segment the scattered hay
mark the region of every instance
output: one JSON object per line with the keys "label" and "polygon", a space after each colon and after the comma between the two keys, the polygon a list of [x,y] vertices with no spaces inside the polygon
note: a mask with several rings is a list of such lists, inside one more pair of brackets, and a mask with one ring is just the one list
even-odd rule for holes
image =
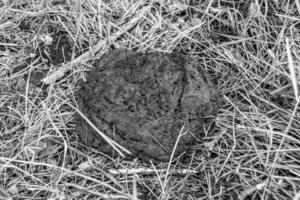
{"label": "scattered hay", "polygon": [[[299,85],[300,76],[299,67],[299,3],[295,1],[216,1],[148,1],[83,1],[79,0],[27,1],[0,1],[0,177],[0,196],[4,199],[22,198],[41,199],[93,199],[97,198],[112,199],[290,199],[298,199],[300,190],[299,157],[300,146]],[[73,116],[78,105],[74,94],[79,89],[78,84],[84,77],[84,72],[92,70],[93,59],[103,54],[111,46],[127,48],[137,52],[159,52],[168,53],[180,51],[200,61],[215,83],[223,96],[223,106],[215,121],[215,126],[206,128],[203,142],[198,144],[191,155],[188,164],[176,163],[145,164],[138,161],[129,161],[113,158],[78,143],[74,129]],[[112,173],[112,169],[123,173]],[[67,41],[60,46],[60,41]]]}

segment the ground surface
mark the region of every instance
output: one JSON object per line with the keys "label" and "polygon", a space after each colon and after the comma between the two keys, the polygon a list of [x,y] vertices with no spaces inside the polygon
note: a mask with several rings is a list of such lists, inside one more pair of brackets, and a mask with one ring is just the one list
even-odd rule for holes
{"label": "ground surface", "polygon": [[[12,0],[0,2],[0,199],[203,199],[299,199],[300,195],[300,137],[299,86],[300,80],[299,69],[300,63],[299,46],[300,34],[299,25],[300,5],[298,1],[257,0],[249,1],[222,0],[202,1],[137,1],[118,0],[108,1],[53,0],[48,1],[36,0]],[[76,93],[79,89],[79,83],[86,78],[85,74],[94,69],[91,63],[111,47],[124,48],[139,52],[181,52],[189,55],[203,65],[222,94],[222,107],[215,121],[215,126],[206,127],[202,143],[198,143],[190,153],[188,161],[181,163],[169,163],[165,162],[149,164],[109,156],[79,143],[78,136],[75,132],[74,116],[79,107],[76,100]]]}

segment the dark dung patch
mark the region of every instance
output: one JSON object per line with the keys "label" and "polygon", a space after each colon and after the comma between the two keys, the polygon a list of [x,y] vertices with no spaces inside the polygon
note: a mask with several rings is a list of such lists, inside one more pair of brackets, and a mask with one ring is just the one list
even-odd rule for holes
{"label": "dark dung patch", "polygon": [[[176,148],[175,157],[189,150],[192,145],[203,137],[203,128],[207,116],[215,116],[218,110],[218,101],[219,95],[217,90],[210,80],[209,76],[202,70],[200,65],[189,57],[178,53],[169,54],[155,53],[137,53],[133,51],[116,49],[105,54],[94,63],[94,69],[87,74],[87,82],[82,84],[77,96],[79,107],[82,113],[86,116],[96,125],[98,129],[130,151],[133,155],[145,160],[168,161],[182,127],[185,126],[186,134],[182,135]],[[103,152],[112,153],[112,148],[78,115],[76,119],[77,123],[76,129],[82,142]]]}

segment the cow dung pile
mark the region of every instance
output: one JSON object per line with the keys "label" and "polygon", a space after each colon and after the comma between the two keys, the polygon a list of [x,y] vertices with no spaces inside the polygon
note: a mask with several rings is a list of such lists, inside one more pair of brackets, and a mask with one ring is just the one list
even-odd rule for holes
{"label": "cow dung pile", "polygon": [[[109,51],[94,62],[94,68],[87,73],[86,81],[81,84],[77,97],[79,109],[99,130],[131,152],[133,156],[139,157],[143,160],[168,161],[176,145],[175,156],[187,152],[196,141],[201,139],[204,135],[203,128],[209,119],[217,115],[219,100],[218,91],[198,62],[190,57],[179,53],[166,54],[160,53],[140,53],[123,49],[117,49]],[[76,118],[76,129],[82,143],[106,153],[112,153],[113,149],[79,114]],[[179,142],[175,145],[180,133]]]}

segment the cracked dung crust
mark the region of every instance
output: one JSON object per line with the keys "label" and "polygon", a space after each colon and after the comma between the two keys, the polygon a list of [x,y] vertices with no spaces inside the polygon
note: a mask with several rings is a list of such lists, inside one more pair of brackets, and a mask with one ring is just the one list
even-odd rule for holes
{"label": "cracked dung crust", "polygon": [[[80,110],[102,131],[137,156],[145,160],[151,159],[162,161],[168,161],[179,133],[184,124],[188,132],[181,137],[175,155],[178,155],[188,150],[195,141],[203,137],[203,132],[204,118],[210,116],[215,116],[218,109],[218,95],[217,91],[210,81],[208,77],[196,61],[192,60],[188,57],[177,53],[170,54],[154,53],[147,53],[143,54],[127,50],[114,50],[105,54],[94,63],[94,69],[87,74],[87,82],[83,83],[78,93],[78,102]],[[77,128],[81,141],[89,146],[96,148],[107,153],[112,152],[112,148],[80,117],[77,117]]]}

